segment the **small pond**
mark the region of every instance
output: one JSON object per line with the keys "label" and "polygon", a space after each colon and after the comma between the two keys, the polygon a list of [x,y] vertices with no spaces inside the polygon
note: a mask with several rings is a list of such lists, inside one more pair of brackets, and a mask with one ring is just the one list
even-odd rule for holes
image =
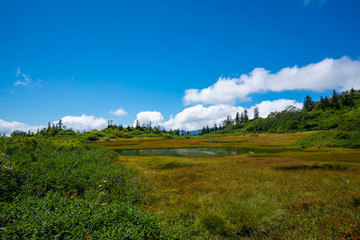
{"label": "small pond", "polygon": [[177,148],[155,149],[116,149],[115,151],[122,155],[148,156],[170,156],[193,157],[214,157],[234,155],[245,154],[264,153],[268,153],[279,152],[282,150],[270,149],[263,149],[245,148],[227,147],[211,148],[207,148],[201,147],[203,148]]}

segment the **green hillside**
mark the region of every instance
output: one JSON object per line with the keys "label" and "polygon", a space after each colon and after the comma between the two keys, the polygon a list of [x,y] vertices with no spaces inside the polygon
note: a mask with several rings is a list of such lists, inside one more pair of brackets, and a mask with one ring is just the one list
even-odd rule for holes
{"label": "green hillside", "polygon": [[[289,105],[284,111],[271,113],[267,118],[256,118],[249,121],[246,117],[236,118],[233,122],[228,119],[223,122],[224,127],[222,127],[218,130],[210,132],[212,134],[230,134],[265,133],[283,133],[309,131],[316,131],[313,135],[299,140],[298,144],[304,147],[316,146],[333,147],[345,147],[356,148],[360,147],[360,92],[353,89],[339,94],[334,91],[332,98],[322,98],[319,102],[312,101],[310,96],[306,96],[303,109],[299,109]],[[241,116],[248,113],[244,112]]]}

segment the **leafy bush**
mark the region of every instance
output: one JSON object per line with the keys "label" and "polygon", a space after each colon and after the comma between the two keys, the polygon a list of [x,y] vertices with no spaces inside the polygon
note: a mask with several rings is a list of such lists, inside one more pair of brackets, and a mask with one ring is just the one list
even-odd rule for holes
{"label": "leafy bush", "polygon": [[98,141],[100,139],[98,135],[94,134],[92,134],[88,136],[87,139],[89,141]]}
{"label": "leafy bush", "polygon": [[165,238],[165,232],[159,224],[155,217],[139,210],[136,204],[142,201],[143,195],[147,188],[136,173],[126,168],[118,161],[118,155],[114,152],[101,147],[84,145],[75,140],[71,141],[38,139],[27,137],[17,137],[15,138],[0,138],[0,239],[22,239],[26,238],[45,239],[55,238],[68,239],[100,239],[109,238],[144,239]]}
{"label": "leafy bush", "polygon": [[167,234],[160,226],[157,221],[153,216],[142,211],[127,202],[113,203],[105,205],[97,202],[90,202],[85,199],[73,199],[65,197],[58,193],[49,192],[43,198],[29,197],[23,199],[12,203],[0,203],[0,208],[3,209],[0,213],[0,238],[3,239],[94,239],[159,239],[166,238]]}
{"label": "leafy bush", "polygon": [[321,147],[340,147],[355,148],[359,148],[360,146],[360,131],[350,131],[332,130],[328,130],[330,131],[318,132],[313,134],[309,136],[299,139],[296,144],[302,147],[314,147],[312,146]]}

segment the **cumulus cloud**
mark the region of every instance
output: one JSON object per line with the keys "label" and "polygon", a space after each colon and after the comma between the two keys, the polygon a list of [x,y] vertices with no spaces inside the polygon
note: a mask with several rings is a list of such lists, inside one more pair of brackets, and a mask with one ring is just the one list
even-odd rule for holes
{"label": "cumulus cloud", "polygon": [[[78,131],[87,130],[97,129],[99,130],[107,127],[107,120],[101,117],[97,118],[93,116],[88,116],[84,114],[80,116],[66,116],[61,118],[63,125],[74,130],[80,130]],[[15,121],[11,122],[0,119],[0,135],[4,134],[8,136],[15,130],[35,132],[39,129],[40,130],[46,127],[42,125],[34,126],[29,125],[25,123]],[[58,123],[58,121],[53,121],[54,125]]]}
{"label": "cumulus cloud", "polygon": [[8,136],[15,130],[23,131],[25,132],[32,131],[30,132],[35,132],[38,130],[36,129],[41,129],[45,127],[41,125],[37,126],[31,126],[27,124],[15,121],[10,122],[2,119],[0,119],[0,133],[1,135],[4,134]]}
{"label": "cumulus cloud", "polygon": [[[207,125],[211,127],[215,124],[219,125],[230,115],[234,119],[237,112],[242,112],[246,109],[240,106],[236,106],[221,104],[206,106],[200,104],[183,109],[184,110],[174,116],[170,116],[169,120],[165,121],[163,115],[159,112],[152,112],[148,111],[138,113],[137,118],[141,124],[147,124],[151,121],[153,126],[160,125],[168,130],[170,129],[193,130],[197,130]],[[247,109],[250,118],[253,118],[253,113],[256,106],[259,109],[260,117],[267,117],[272,112],[280,112],[290,105],[294,106],[298,108],[302,108],[302,103],[297,102],[294,100],[280,99],[273,101],[264,101]],[[136,119],[134,123],[135,126]]]}
{"label": "cumulus cloud", "polygon": [[228,115],[235,116],[237,112],[242,112],[245,108],[221,104],[209,106],[207,107],[200,104],[193,106],[185,109],[174,117],[170,117],[170,119],[161,125],[168,129],[195,130],[199,129],[206,125],[213,126],[216,122],[216,124],[220,124]]}
{"label": "cumulus cloud", "polygon": [[[137,119],[140,123],[141,125],[144,124],[146,125],[150,123],[151,121],[152,126],[155,126],[162,125],[162,122],[164,119],[163,115],[159,112],[155,111],[142,111],[144,112],[139,112],[137,115]],[[133,124],[134,127],[136,124],[136,119]]]}
{"label": "cumulus cloud", "polygon": [[[80,130],[80,131],[84,130],[88,130],[97,129],[99,130],[104,128],[107,127],[107,120],[101,117],[99,118],[94,117],[96,116],[88,116],[84,114],[80,115],[82,116],[66,116],[62,118],[61,119],[63,124],[68,128],[70,128],[74,130]],[[53,122],[57,124],[58,121]]]}
{"label": "cumulus cloud", "polygon": [[112,115],[119,116],[124,116],[128,114],[127,112],[122,109],[124,108],[120,108],[114,111],[110,111],[111,116]]}
{"label": "cumulus cloud", "polygon": [[235,104],[237,100],[244,101],[250,99],[249,95],[253,93],[264,93],[269,91],[278,92],[286,90],[310,90],[319,91],[331,89],[337,89],[341,91],[347,90],[353,87],[356,89],[360,89],[360,60],[351,60],[348,56],[337,59],[327,58],[320,62],[301,67],[296,66],[283,68],[278,73],[273,73],[263,68],[256,68],[248,74],[244,74],[237,78],[219,78],[217,82],[211,86],[202,90],[196,89],[191,89],[185,90],[184,102],[186,105],[199,103],[206,104]]}
{"label": "cumulus cloud", "polygon": [[249,110],[249,117],[253,119],[253,114],[255,107],[258,107],[260,117],[264,118],[268,116],[271,112],[280,112],[284,110],[287,106],[293,106],[300,109],[303,107],[303,103],[297,102],[294,100],[282,99],[278,99],[280,100],[268,101],[264,101],[251,107]]}

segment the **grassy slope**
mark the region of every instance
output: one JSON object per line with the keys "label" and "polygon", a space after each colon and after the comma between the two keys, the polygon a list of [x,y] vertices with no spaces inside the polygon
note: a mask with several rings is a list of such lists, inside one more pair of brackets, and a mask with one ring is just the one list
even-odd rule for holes
{"label": "grassy slope", "polygon": [[[232,239],[237,238],[262,239],[266,238],[289,239],[316,239],[339,238],[358,239],[360,235],[360,150],[335,148],[331,149],[308,149],[293,151],[288,147],[300,138],[313,134],[307,133],[277,134],[263,134],[248,136],[211,137],[207,135],[203,137],[193,137],[189,139],[180,138],[168,140],[163,139],[145,140],[130,140],[114,142],[110,148],[129,148],[130,143],[132,148],[170,147],[230,146],[279,148],[283,150],[274,154],[247,154],[224,157],[205,158],[120,156],[121,161],[126,165],[141,170],[149,179],[152,189],[147,197],[144,208],[154,212],[167,224],[181,232],[184,238],[199,239]],[[216,140],[218,144],[211,144],[208,140]],[[279,165],[284,170],[278,170]]]}
{"label": "grassy slope", "polygon": [[339,147],[360,148],[360,94],[358,93],[354,98],[354,107],[343,106],[339,109],[328,108],[324,109],[316,108],[311,111],[284,111],[267,118],[254,120],[244,123],[240,123],[233,125],[229,125],[224,129],[213,132],[209,135],[237,135],[253,133],[268,132],[275,132],[280,133],[291,132],[318,131],[311,136],[307,136],[299,140],[298,145],[304,147],[310,147],[314,146],[321,147]]}

